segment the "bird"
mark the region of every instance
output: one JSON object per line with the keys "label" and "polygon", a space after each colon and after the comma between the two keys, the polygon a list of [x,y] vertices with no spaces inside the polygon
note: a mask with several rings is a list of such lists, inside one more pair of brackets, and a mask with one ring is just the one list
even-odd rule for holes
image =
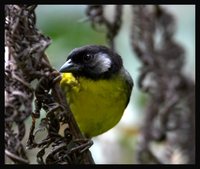
{"label": "bird", "polygon": [[123,115],[124,111],[128,105],[134,84],[131,76],[128,71],[124,68],[123,63],[121,56],[108,47],[101,45],[86,45],[84,46],[75,48],[69,53],[66,61],[59,70],[61,74],[61,78],[60,85],[62,90],[65,94],[68,103],[70,108],[81,131],[85,136],[91,138],[100,135],[113,128],[119,122]]}

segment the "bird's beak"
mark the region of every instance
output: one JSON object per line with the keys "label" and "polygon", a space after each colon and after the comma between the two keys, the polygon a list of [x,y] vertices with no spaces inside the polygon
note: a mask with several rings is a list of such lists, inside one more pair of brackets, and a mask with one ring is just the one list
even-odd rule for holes
{"label": "bird's beak", "polygon": [[79,66],[77,64],[73,63],[71,59],[70,59],[66,61],[61,67],[59,71],[60,72],[64,73],[65,72],[74,72],[78,70],[79,68]]}

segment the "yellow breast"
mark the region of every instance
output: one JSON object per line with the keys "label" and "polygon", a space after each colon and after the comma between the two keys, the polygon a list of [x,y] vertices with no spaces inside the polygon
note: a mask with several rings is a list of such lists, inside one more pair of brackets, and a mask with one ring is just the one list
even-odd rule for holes
{"label": "yellow breast", "polygon": [[86,136],[92,137],[101,134],[115,126],[118,123],[122,116],[127,103],[128,97],[128,92],[126,88],[126,84],[122,78],[116,75],[112,79],[106,80],[103,79],[99,80],[92,80],[81,77],[76,79],[71,73],[62,73],[61,87],[66,93],[66,97],[70,107],[81,130]]}

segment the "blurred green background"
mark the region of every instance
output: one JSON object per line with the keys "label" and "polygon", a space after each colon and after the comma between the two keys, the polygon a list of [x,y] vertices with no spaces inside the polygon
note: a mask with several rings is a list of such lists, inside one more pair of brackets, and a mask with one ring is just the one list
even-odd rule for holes
{"label": "blurred green background", "polygon": [[[138,79],[140,63],[132,50],[130,44],[130,29],[132,16],[130,6],[128,5],[124,5],[123,14],[123,24],[117,37],[116,38],[116,49],[123,59],[124,65],[131,75],[135,85],[132,94],[130,103],[125,112],[120,122],[111,130],[97,137],[93,138],[94,144],[90,149],[94,159],[97,164],[109,164],[113,163],[118,164],[130,164],[135,163],[134,158],[135,148],[137,141],[138,130],[142,123],[145,102],[147,101],[147,95],[138,90],[137,81]],[[52,65],[57,69],[59,69],[66,59],[69,52],[74,48],[89,44],[107,45],[105,32],[92,29],[90,22],[79,22],[86,17],[85,13],[86,5],[39,5],[36,9],[37,21],[37,28],[43,33],[52,39],[52,43],[48,48],[46,52]],[[163,5],[166,9],[170,11],[175,15],[177,23],[177,30],[174,38],[185,48],[186,54],[186,63],[184,71],[189,77],[195,79],[195,5]],[[113,9],[113,5],[106,5],[106,16],[112,16]]]}

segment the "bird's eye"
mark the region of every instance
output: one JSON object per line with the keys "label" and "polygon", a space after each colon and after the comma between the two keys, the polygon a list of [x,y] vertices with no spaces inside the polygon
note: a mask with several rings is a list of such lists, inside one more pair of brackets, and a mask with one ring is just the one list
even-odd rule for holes
{"label": "bird's eye", "polygon": [[85,61],[86,63],[92,60],[93,59],[93,55],[87,54],[83,56],[84,63]]}

